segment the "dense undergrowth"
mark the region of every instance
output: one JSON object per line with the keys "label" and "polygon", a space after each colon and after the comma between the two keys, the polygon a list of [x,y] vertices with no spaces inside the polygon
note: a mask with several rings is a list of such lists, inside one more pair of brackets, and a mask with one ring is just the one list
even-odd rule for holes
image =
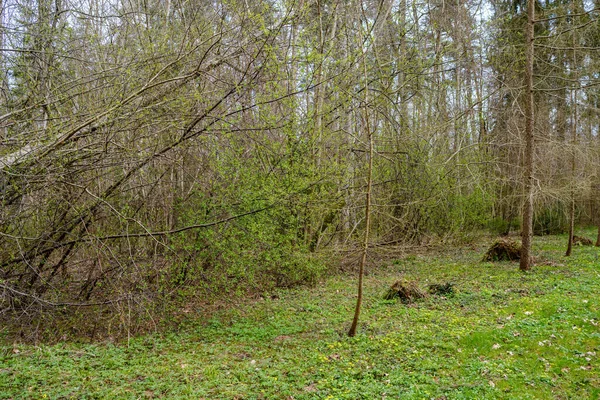
{"label": "dense undergrowth", "polygon": [[[565,236],[548,236],[534,240],[537,264],[531,273],[520,273],[516,263],[483,263],[484,244],[467,249],[448,249],[445,253],[408,255],[371,270],[366,279],[366,297],[358,336],[351,338],[345,337],[355,299],[355,280],[353,276],[333,277],[311,289],[304,288],[274,292],[272,296],[221,310],[206,320],[201,310],[189,310],[188,323],[175,332],[135,337],[124,343],[25,345],[5,343],[0,350],[0,398],[103,398],[348,399],[400,398],[405,399],[535,399],[600,398],[600,309],[597,295],[600,291],[600,261],[597,247],[577,247],[572,258],[564,257]],[[421,284],[453,282],[457,292],[449,297],[432,296],[412,304],[382,300],[382,294],[399,277],[417,281]]]}

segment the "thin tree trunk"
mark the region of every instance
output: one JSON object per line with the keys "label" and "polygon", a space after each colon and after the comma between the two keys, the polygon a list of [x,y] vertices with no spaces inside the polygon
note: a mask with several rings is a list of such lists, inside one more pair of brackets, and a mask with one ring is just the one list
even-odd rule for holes
{"label": "thin tree trunk", "polygon": [[[574,229],[575,205],[575,195],[573,187],[571,190],[571,197],[569,215],[569,229],[568,244],[565,256],[571,256],[572,252],[573,243]],[[575,161],[573,156],[572,163],[572,169],[574,170]]]}
{"label": "thin tree trunk", "polygon": [[[575,210],[575,182],[576,162],[575,147],[577,140],[577,126],[578,122],[577,113],[577,88],[579,76],[578,77],[577,68],[576,40],[575,31],[572,35],[573,53],[573,67],[575,70],[575,87],[573,91],[573,115],[572,128],[572,148],[571,169],[570,196],[569,231],[568,246],[565,256],[571,256],[573,245]],[[575,3],[573,3],[573,13],[575,13]]]}
{"label": "thin tree trunk", "polygon": [[355,336],[358,324],[361,309],[363,293],[363,281],[364,273],[368,252],[368,248],[370,233],[371,211],[372,178],[373,160],[374,149],[373,142],[373,136],[370,127],[368,109],[369,104],[367,67],[366,62],[366,49],[362,56],[364,79],[365,84],[364,91],[364,102],[363,125],[365,130],[368,148],[368,160],[367,181],[365,211],[365,227],[361,260],[359,268],[358,286],[357,293],[357,300],[352,324],[347,336],[351,337]]}
{"label": "thin tree trunk", "polygon": [[[373,138],[370,130],[367,111],[365,110],[365,123],[368,145],[368,157],[367,186],[366,193],[365,216],[365,228],[362,253],[359,269],[357,301],[352,324],[347,336],[351,337],[355,336],[358,324],[361,308],[363,293],[363,283],[364,271],[368,253],[368,247],[370,232],[371,203],[372,181],[373,155]],[[365,108],[368,107],[365,103]]]}
{"label": "thin tree trunk", "polygon": [[575,177],[576,160],[574,151],[575,151],[574,147],[576,142],[576,129],[575,125],[577,121],[577,114],[576,107],[574,104],[574,119],[572,136],[573,152],[571,160],[571,180],[570,187],[571,185],[570,195],[569,226],[569,233],[567,250],[564,256],[571,256],[572,252],[574,231],[575,207],[575,185],[574,181]]}
{"label": "thin tree trunk", "polygon": [[522,246],[520,264],[520,270],[525,271],[531,269],[531,250],[533,215],[533,157],[534,135],[534,109],[533,86],[533,68],[534,48],[533,44],[534,34],[534,19],[535,17],[534,0],[528,0],[528,21],[526,27],[526,94],[525,109],[526,115],[524,169],[524,188],[525,202],[523,212],[522,235]]}

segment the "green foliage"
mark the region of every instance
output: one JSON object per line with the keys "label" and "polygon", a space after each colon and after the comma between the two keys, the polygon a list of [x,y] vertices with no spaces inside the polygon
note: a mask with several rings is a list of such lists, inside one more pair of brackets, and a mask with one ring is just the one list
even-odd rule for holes
{"label": "green foliage", "polygon": [[[391,266],[375,270],[367,277],[363,321],[356,338],[348,338],[345,334],[353,303],[355,280],[345,277],[335,277],[312,289],[278,291],[276,296],[219,312],[207,320],[202,310],[196,311],[187,325],[177,332],[142,336],[118,345],[108,343],[86,344],[65,343],[33,346],[6,344],[0,350],[0,398],[203,398],[220,399],[243,398],[348,399],[381,397],[411,399],[436,398],[471,399],[597,398],[600,386],[597,373],[600,309],[595,299],[600,287],[597,250],[579,247],[571,258],[563,258],[564,237],[546,237],[536,240],[534,251],[549,265],[538,265],[529,274],[518,273],[516,264],[479,263],[483,249],[446,251],[444,256],[416,255],[393,262]],[[410,306],[380,299],[381,293],[401,274],[422,283],[456,282],[457,289],[453,297],[432,296]]]}
{"label": "green foliage", "polygon": [[463,230],[471,231],[483,228],[488,224],[494,198],[488,192],[484,191],[479,188],[476,188],[469,193],[465,194],[459,193],[452,197],[452,201],[448,211],[448,219],[455,222],[451,227],[452,231]]}
{"label": "green foliage", "polygon": [[[26,313],[35,327],[57,316],[50,307],[30,307],[34,298],[52,302],[112,304],[92,315],[73,312],[87,330],[89,320],[127,331],[133,325],[173,319],[182,304],[254,294],[281,287],[315,284],[328,271],[319,250],[336,245],[350,251],[364,232],[365,166],[369,164],[364,138],[367,132],[374,137],[372,243],[413,243],[436,237],[470,240],[485,226],[503,234],[519,213],[521,195],[520,160],[521,92],[524,61],[524,1],[501,0],[492,5],[494,16],[462,1],[450,6],[416,2],[357,13],[355,2],[225,1],[214,7],[208,2],[117,2],[111,13],[120,17],[97,16],[108,23],[92,23],[84,1],[54,13],[50,2],[16,2],[1,31],[11,50],[1,57],[3,81],[0,216],[0,269],[7,285],[0,309]],[[597,85],[583,84],[576,95],[564,83],[597,79],[593,50],[598,43],[594,14],[563,18],[570,2],[538,4],[536,70],[541,130],[536,171],[541,191],[559,199],[567,191],[563,160],[545,147],[565,143],[568,114],[577,115],[582,139],[595,133],[598,106]],[[536,216],[537,233],[563,232],[563,210],[541,203]],[[586,186],[595,148],[582,141],[577,188]],[[573,47],[579,31],[586,37],[578,57],[560,49]],[[575,114],[573,94],[589,106]],[[11,315],[7,319],[26,332],[27,324]],[[509,221],[489,220],[493,209]],[[74,320],[66,330],[85,331]],[[586,66],[573,65],[574,60],[586,60]],[[377,18],[386,9],[390,18]]]}
{"label": "green foliage", "polygon": [[489,220],[486,227],[492,233],[496,235],[504,235],[509,233],[512,231],[519,231],[521,222],[519,219],[515,218],[508,220],[504,218],[500,217],[496,217]]}
{"label": "green foliage", "polygon": [[[389,196],[389,192],[393,193],[388,202],[392,204],[390,212],[395,220],[383,222],[383,230],[388,231],[390,223],[399,225],[396,234],[406,240],[419,240],[424,236],[438,235],[444,237],[451,235],[464,239],[473,232],[486,226],[494,203],[496,199],[485,183],[483,172],[474,165],[468,172],[447,161],[447,155],[438,153],[420,140],[403,144],[407,156],[394,160],[398,162],[391,169],[387,160],[380,161],[382,165],[376,168],[377,181],[392,182],[384,193],[375,193],[375,198]],[[460,154],[465,164],[482,156],[466,151]],[[377,205],[386,202],[378,200]]]}
{"label": "green foliage", "polygon": [[534,235],[554,235],[564,233],[568,231],[568,222],[565,207],[562,203],[556,203],[556,204],[542,208],[534,213],[533,228]]}
{"label": "green foliage", "polygon": [[[216,176],[210,191],[213,195],[209,197],[201,191],[194,194],[179,204],[179,223],[185,226],[215,221],[253,211],[258,212],[225,223],[182,233],[170,238],[174,251],[173,260],[175,270],[171,282],[182,285],[180,292],[193,295],[197,287],[208,287],[212,292],[239,293],[254,290],[268,290],[274,287],[288,287],[305,284],[314,285],[326,270],[325,264],[312,252],[313,238],[319,231],[306,235],[307,228],[319,223],[324,217],[317,208],[307,206],[316,198],[328,195],[328,191],[336,189],[332,185],[314,184],[320,180],[317,173],[307,160],[308,147],[301,141],[285,136],[281,138],[282,143],[271,142],[275,154],[278,147],[289,147],[286,152],[267,162],[273,164],[271,174],[262,173],[266,161],[253,158],[246,158],[248,144],[231,135],[229,139],[230,154],[216,158],[214,168]],[[263,140],[257,133],[256,141]]]}

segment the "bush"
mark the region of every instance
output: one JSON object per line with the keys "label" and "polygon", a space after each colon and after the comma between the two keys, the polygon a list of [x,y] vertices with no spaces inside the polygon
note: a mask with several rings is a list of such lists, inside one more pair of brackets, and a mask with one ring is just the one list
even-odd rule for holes
{"label": "bush", "polygon": [[568,222],[564,211],[564,207],[560,204],[557,204],[550,207],[543,208],[534,214],[533,227],[533,231],[534,235],[553,235],[565,233],[568,231]]}
{"label": "bush", "polygon": [[516,218],[510,219],[506,219],[501,217],[497,217],[492,219],[488,221],[487,227],[491,232],[497,235],[508,235],[512,231],[516,231],[520,230],[520,225],[521,221]]}

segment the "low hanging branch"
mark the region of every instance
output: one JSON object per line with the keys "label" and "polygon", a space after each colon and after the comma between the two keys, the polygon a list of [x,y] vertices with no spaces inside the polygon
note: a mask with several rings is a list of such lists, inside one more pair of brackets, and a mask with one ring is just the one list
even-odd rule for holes
{"label": "low hanging branch", "polygon": [[128,297],[120,297],[116,299],[109,300],[96,302],[77,303],[73,302],[54,302],[46,300],[32,294],[23,292],[16,289],[0,282],[0,289],[10,292],[14,296],[16,296],[29,299],[36,303],[42,304],[42,305],[50,307],[90,307],[95,306],[112,304],[120,302],[126,299]]}
{"label": "low hanging branch", "polygon": [[[166,236],[190,230],[212,227],[237,219],[262,212],[272,208],[275,205],[269,205],[269,206],[234,215],[220,220],[202,224],[197,224],[166,231],[152,232],[130,233],[110,235],[99,237],[93,237],[93,239],[98,241],[122,239],[123,238],[132,238],[155,237]],[[90,237],[81,237],[81,238],[57,244],[52,250],[86,241]]]}
{"label": "low hanging branch", "polygon": [[[104,202],[126,184],[138,172],[155,160],[159,158],[205,132],[224,118],[214,117],[214,113],[223,114],[227,117],[243,112],[237,109],[229,112],[219,112],[223,105],[238,92],[239,87],[246,81],[255,82],[264,66],[260,66],[252,73],[251,68],[269,43],[274,39],[276,35],[272,34],[264,39],[255,57],[247,64],[242,76],[229,87],[224,93],[202,112],[189,121],[178,138],[155,152],[142,159],[130,168],[100,195],[95,196],[95,201],[41,239],[33,243],[25,250],[3,263],[0,268],[24,261],[29,262],[37,257],[42,257],[41,264],[45,264],[47,259],[57,250],[84,241],[83,235],[86,229],[82,229],[76,234],[78,227],[87,227],[90,223],[94,214]],[[100,118],[106,116],[109,112],[104,112],[65,134],[56,141],[52,148],[47,148],[40,156],[29,152],[24,160],[20,157],[17,161],[34,161],[50,153],[52,149],[56,149],[64,145],[79,131]],[[150,88],[164,84],[152,82],[164,71],[166,66],[141,89],[126,99],[129,103]],[[137,234],[109,235],[105,240],[129,237],[142,237],[163,236],[171,233],[166,231],[156,234],[149,232]],[[199,74],[198,69],[184,77],[191,79]],[[68,235],[73,234],[78,238],[69,241],[65,241]],[[203,62],[214,45],[213,43],[203,56]],[[203,226],[194,226],[180,229],[183,231]],[[181,78],[167,79],[165,82],[170,82]],[[207,226],[216,225],[223,222],[218,221]],[[5,161],[3,166],[12,166]],[[256,210],[249,213],[255,213],[263,210]],[[66,213],[61,220],[67,218]]]}

